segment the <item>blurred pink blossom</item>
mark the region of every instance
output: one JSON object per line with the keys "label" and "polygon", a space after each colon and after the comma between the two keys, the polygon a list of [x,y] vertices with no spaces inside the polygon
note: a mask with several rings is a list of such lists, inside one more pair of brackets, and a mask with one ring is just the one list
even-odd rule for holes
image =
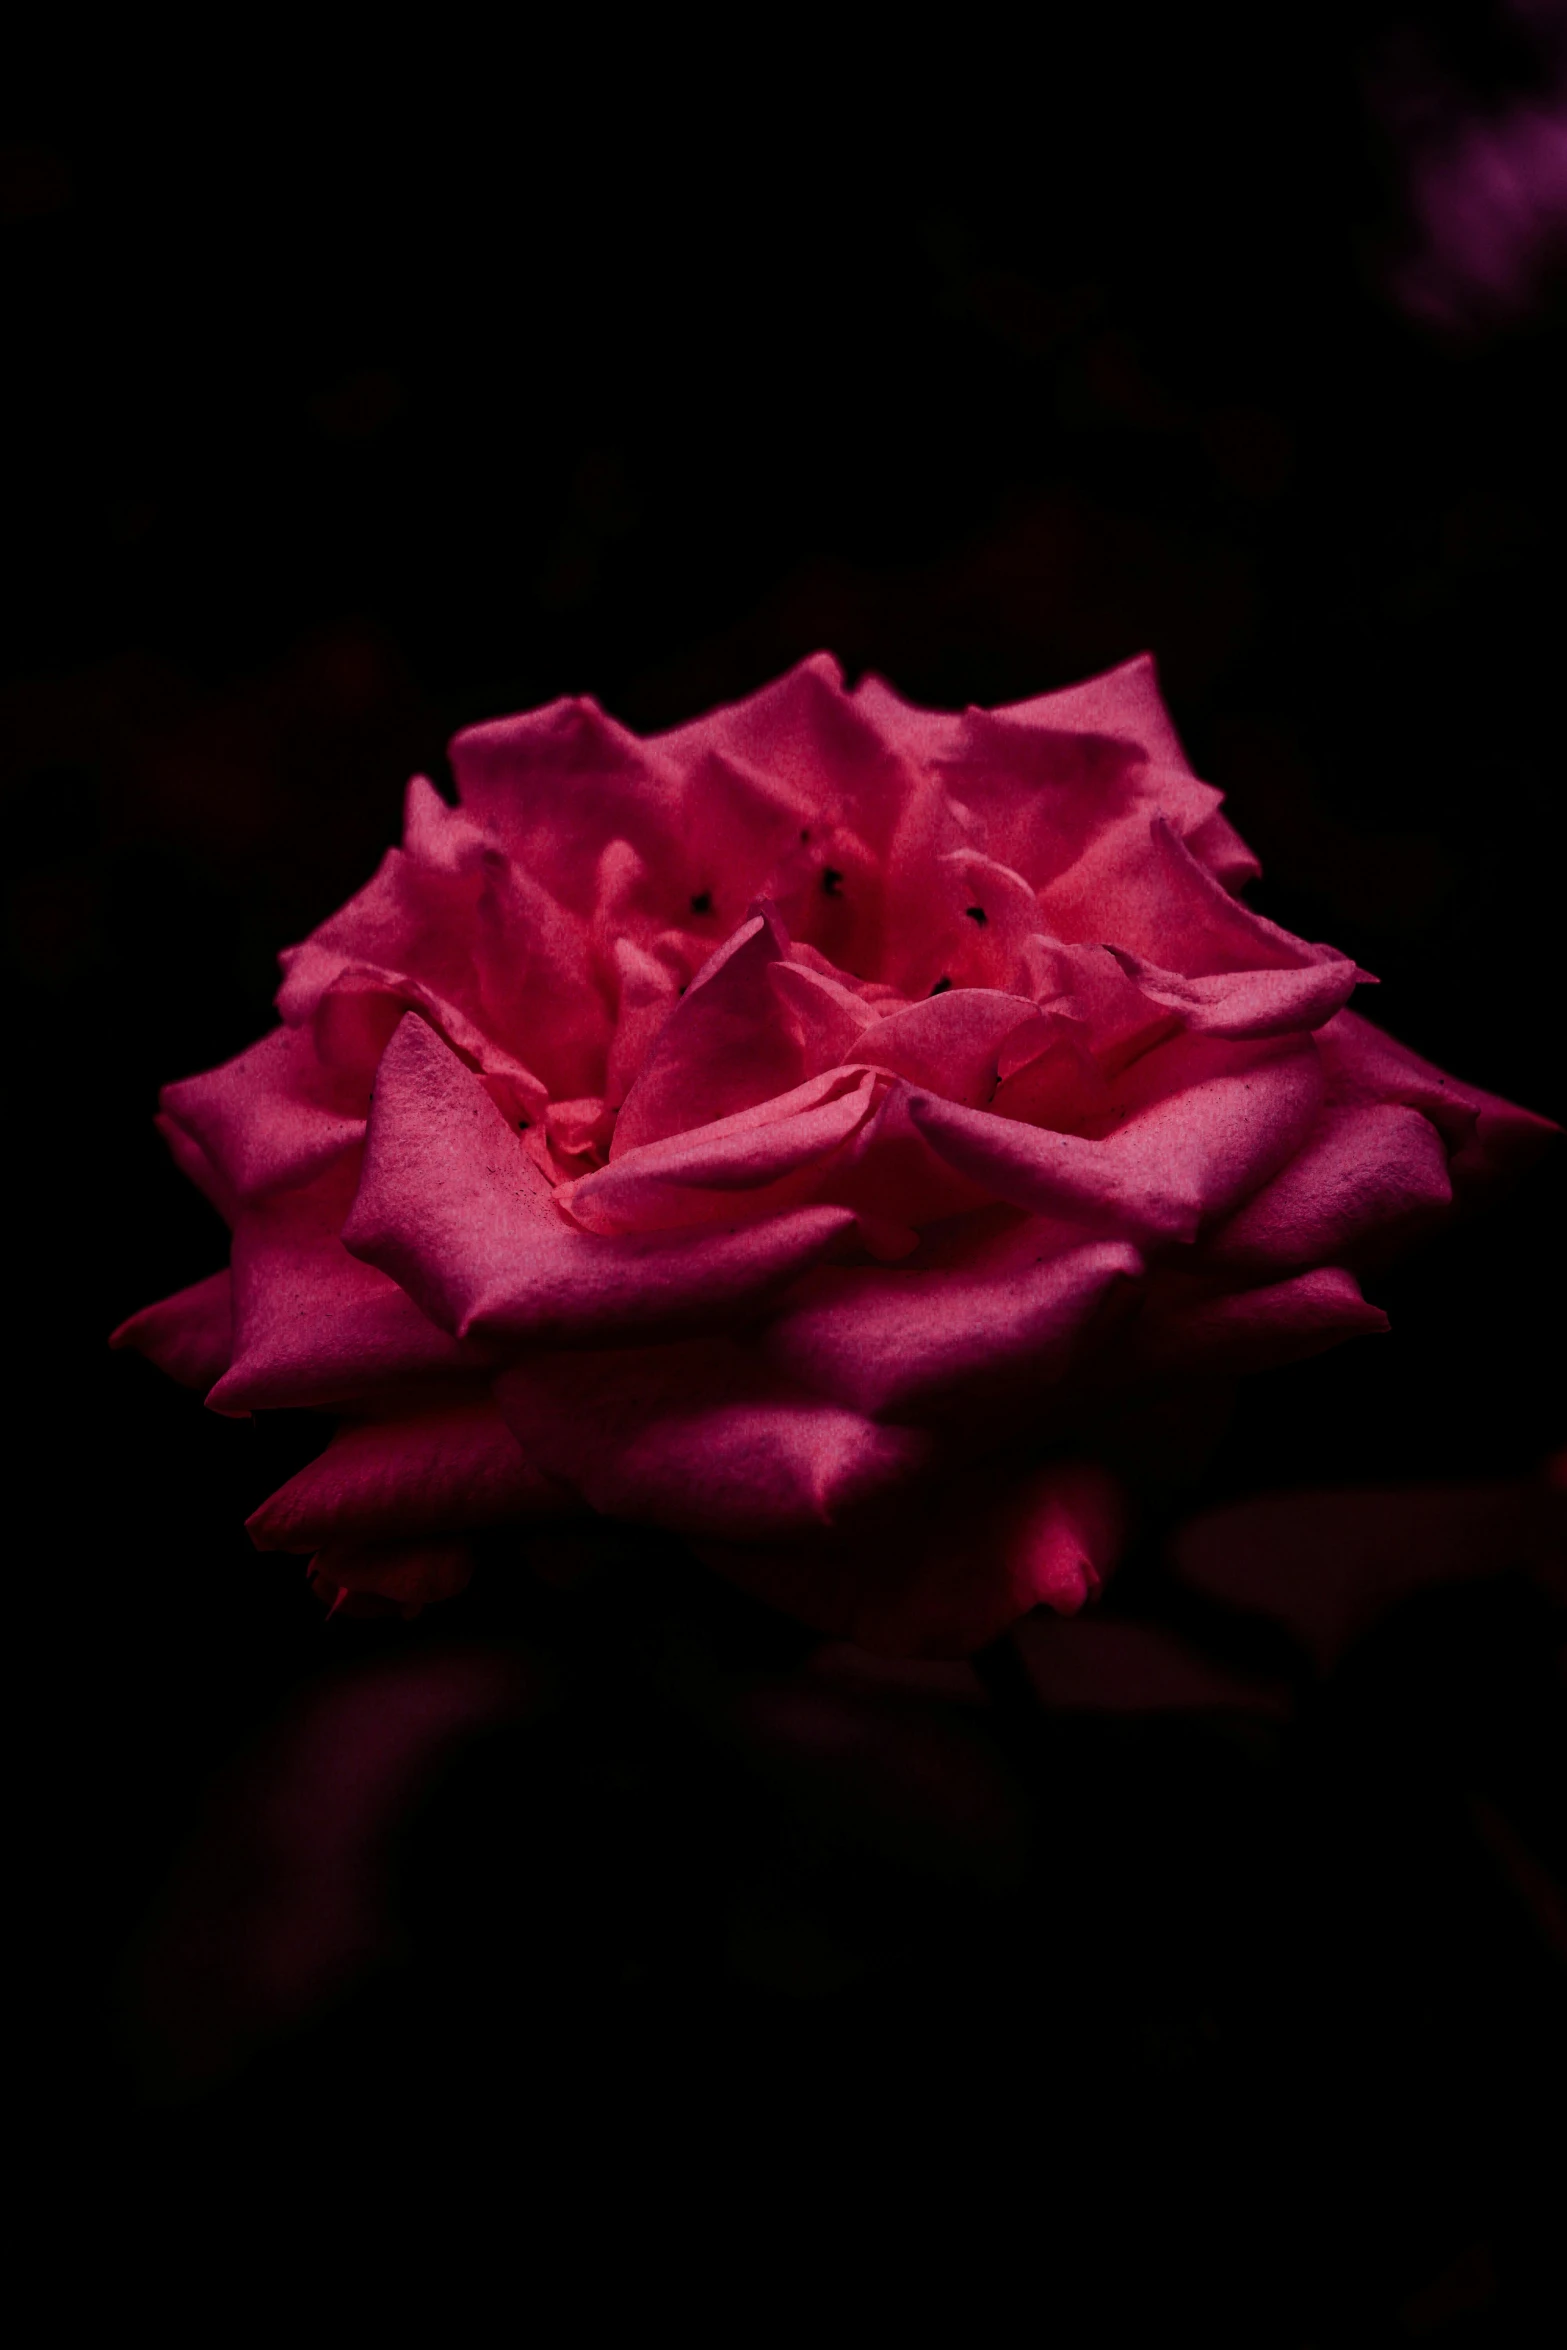
{"label": "blurred pink blossom", "polygon": [[1538,58],[1537,88],[1489,106],[1442,69],[1419,34],[1409,30],[1392,46],[1375,78],[1373,103],[1394,143],[1407,213],[1407,240],[1388,272],[1388,288],[1397,304],[1420,323],[1459,334],[1521,318],[1538,306],[1553,275],[1567,266],[1567,11],[1558,0],[1512,0],[1506,11]]}

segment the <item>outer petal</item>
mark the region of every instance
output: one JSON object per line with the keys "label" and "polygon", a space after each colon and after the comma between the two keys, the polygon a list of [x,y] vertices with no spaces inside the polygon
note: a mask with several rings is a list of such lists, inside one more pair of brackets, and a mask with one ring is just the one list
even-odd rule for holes
{"label": "outer petal", "polygon": [[1135,749],[1148,763],[1190,773],[1188,762],[1159,690],[1154,656],[1145,652],[1089,680],[1004,707],[995,714],[1016,724],[1051,732],[1106,737]]}
{"label": "outer petal", "polygon": [[1181,1580],[1230,1605],[1262,1613],[1284,1623],[1324,1670],[1331,1667],[1358,1636],[1401,1600],[1425,1585],[1483,1576],[1521,1565],[1547,1566],[1562,1559],[1563,1513],[1544,1484],[1520,1483],[1267,1493],[1194,1518],[1181,1528],[1172,1545],[1172,1562]]}
{"label": "outer petal", "polygon": [[688,771],[715,756],[740,773],[765,777],[769,792],[786,794],[805,823],[846,823],[863,839],[884,852],[916,779],[901,744],[876,723],[876,713],[844,690],[841,671],[831,654],[817,653],[762,690],[656,739],[659,752]]}
{"label": "outer petal", "polygon": [[711,1228],[650,1238],[600,1238],[571,1225],[555,1208],[548,1188],[480,1084],[421,1022],[410,1018],[399,1031],[382,1062],[360,1187],[342,1237],[353,1254],[396,1279],[434,1323],[462,1338],[477,1334],[533,1344],[594,1344],[681,1331],[730,1320],[809,1267],[855,1226],[850,1210],[810,1207],[723,1232]]}
{"label": "outer petal", "polygon": [[1259,1038],[1319,1028],[1341,1007],[1364,976],[1345,958],[1295,968],[1229,972],[1196,978],[1161,969],[1122,949],[1111,948],[1116,960],[1148,1000],[1176,1012],[1189,1031],[1228,1038]]}
{"label": "outer petal", "polygon": [[867,1509],[835,1534],[798,1544],[697,1543],[698,1554],[728,1578],[823,1631],[877,1653],[950,1658],[974,1653],[1039,1604],[1071,1614],[1099,1589],[1120,1548],[1124,1528],[1118,1490],[1101,1470],[1072,1462],[1009,1472],[991,1465],[916,1491],[893,1508]]}
{"label": "outer petal", "polygon": [[1128,1619],[1064,1619],[1040,1612],[1018,1627],[1015,1637],[1019,1654],[1042,1701],[1054,1710],[1133,1714],[1202,1711],[1249,1713],[1283,1719],[1293,1710],[1288,1687],[1235,1674],[1157,1623]]}
{"label": "outer petal", "polygon": [[394,1281],[348,1254],[337,1233],[346,1202],[343,1179],[334,1175],[307,1190],[282,1195],[244,1212],[233,1241],[235,1348],[233,1365],[208,1396],[209,1407],[229,1414],[259,1408],[344,1404],[385,1390],[472,1375],[476,1356],[433,1325]]}
{"label": "outer petal", "polygon": [[166,1086],[160,1098],[164,1116],[196,1144],[231,1199],[244,1202],[307,1183],[363,1140],[365,1100],[319,1063],[310,1034],[285,1027],[277,1029],[231,1061],[203,1075]]}
{"label": "outer petal", "polygon": [[1039,892],[1043,926],[1066,942],[1107,942],[1157,966],[1195,978],[1223,973],[1329,965],[1351,975],[1355,967],[1333,949],[1307,944],[1236,901],[1192,855],[1164,816],[1138,816],[1105,832],[1073,865]]}
{"label": "outer petal", "polygon": [[1342,1260],[1345,1252],[1378,1238],[1400,1238],[1439,1215],[1451,1202],[1446,1153],[1433,1125],[1417,1111],[1392,1107],[1328,1111],[1308,1143],[1272,1181],[1211,1237],[1204,1254],[1211,1263],[1275,1270]]}
{"label": "outer petal", "polygon": [[412,1543],[334,1543],[323,1548],[312,1561],[308,1575],[319,1596],[330,1603],[333,1614],[395,1613],[407,1618],[416,1617],[424,1607],[457,1596],[471,1578],[473,1561],[467,1546],[459,1541],[427,1541]]}
{"label": "outer petal", "polygon": [[679,833],[680,771],[655,742],[643,742],[604,713],[590,697],[561,699],[535,711],[466,728],[453,739],[449,753],[463,808],[497,837],[517,864],[538,877],[560,903],[584,918],[592,912],[599,854],[606,841],[625,839],[654,871],[668,858]]}
{"label": "outer petal", "polygon": [[1476,1197],[1531,1165],[1558,1129],[1555,1123],[1445,1074],[1354,1013],[1342,1011],[1320,1031],[1317,1039],[1327,1078],[1329,1102],[1345,1107],[1390,1102],[1421,1110],[1443,1134],[1452,1150],[1451,1175],[1460,1194]]}
{"label": "outer petal", "polygon": [[1321,1267],[1286,1281],[1217,1295],[1196,1279],[1172,1278],[1162,1294],[1154,1295],[1128,1349],[1129,1371],[1207,1378],[1236,1376],[1305,1358],[1355,1336],[1380,1334],[1389,1328],[1386,1314],[1363,1298],[1353,1276],[1341,1267]]}
{"label": "outer petal", "polygon": [[153,1121],[177,1167],[203,1193],[231,1229],[238,1214],[238,1203],[232,1188],[219,1173],[201,1144],[174,1119],[160,1110]]}
{"label": "outer petal", "polygon": [[537,1470],[525,1456],[486,1392],[411,1416],[342,1424],[324,1452],[275,1492],[246,1522],[254,1542],[260,1550],[314,1551],[329,1543],[392,1543],[513,1521],[565,1516],[578,1506],[573,1495]]}
{"label": "outer petal", "polygon": [[768,1328],[763,1344],[767,1358],[805,1387],[872,1416],[919,1420],[949,1416],[955,1410],[1042,1409],[1049,1386],[1064,1377],[1088,1321],[1113,1287],[1141,1273],[1141,1258],[1125,1243],[1102,1242],[996,1273],[824,1269],[803,1286],[799,1299]]}
{"label": "outer petal", "polygon": [[1321,1076],[1309,1041],[1257,1047],[1182,1038],[1137,1062],[1122,1081],[1115,1103],[1125,1122],[1102,1141],[1053,1132],[918,1096],[911,1101],[911,1113],[934,1149],[994,1198],[1025,1209],[1154,1238],[1190,1240],[1203,1220],[1235,1206],[1286,1162],[1311,1130],[1321,1098]]}
{"label": "outer petal", "polygon": [[[434,861],[394,848],[388,851],[371,880],[299,945],[283,950],[280,960],[285,976],[276,1001],[281,1016],[289,1026],[301,1026],[311,1019],[322,994],[343,970],[363,965],[397,974],[474,1019],[480,1013],[474,952],[476,909],[485,887],[485,854],[449,855]],[[430,829],[418,822],[415,836]]]}
{"label": "outer petal", "polygon": [[917,1432],[876,1426],[858,1414],[807,1396],[730,1343],[706,1340],[671,1346],[536,1358],[503,1372],[494,1383],[497,1402],[526,1453],[606,1515],[660,1524],[682,1533],[743,1540],[819,1531],[853,1503],[905,1480],[929,1449]]}
{"label": "outer petal", "polygon": [[181,1384],[204,1392],[228,1369],[232,1350],[232,1288],[230,1270],[226,1268],[140,1311],[119,1326],[108,1341],[112,1348],[132,1347]]}

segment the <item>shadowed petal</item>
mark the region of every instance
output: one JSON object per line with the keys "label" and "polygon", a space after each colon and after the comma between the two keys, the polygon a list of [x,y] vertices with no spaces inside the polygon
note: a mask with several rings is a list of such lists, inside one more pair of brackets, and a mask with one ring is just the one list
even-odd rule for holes
{"label": "shadowed petal", "polygon": [[529,1463],[489,1396],[485,1392],[438,1407],[385,1420],[351,1421],[340,1426],[325,1451],[272,1494],[246,1521],[253,1541],[260,1550],[314,1551],[329,1543],[398,1541],[496,1524],[572,1514],[575,1498]]}
{"label": "shadowed petal", "polygon": [[232,1348],[232,1287],[230,1270],[225,1268],[205,1279],[139,1311],[119,1326],[109,1338],[110,1347],[135,1349],[182,1385],[205,1392],[228,1369]]}
{"label": "shadowed petal", "polygon": [[703,1340],[668,1346],[536,1358],[499,1374],[493,1392],[523,1450],[603,1514],[668,1526],[678,1532],[744,1540],[822,1529],[851,1504],[906,1478],[928,1449],[916,1431],[875,1426],[861,1415],[808,1396],[727,1341]]}
{"label": "shadowed petal", "polygon": [[699,1556],[733,1581],[816,1628],[876,1653],[961,1658],[988,1644],[1037,1605],[1072,1614],[1097,1592],[1115,1562],[1123,1537],[1123,1508],[1114,1482],[1091,1464],[1066,1463],[1020,1471],[989,1466],[916,1489],[893,1506],[866,1508],[833,1533],[809,1542],[770,1545],[702,1540],[694,1544]]}
{"label": "shadowed petal", "polygon": [[1198,1280],[1174,1279],[1162,1294],[1152,1295],[1130,1351],[1129,1369],[1208,1377],[1239,1375],[1308,1357],[1351,1337],[1384,1333],[1389,1328],[1387,1314],[1364,1299],[1352,1274],[1340,1267],[1321,1267],[1282,1282],[1215,1295]]}
{"label": "shadowed petal", "polygon": [[339,1171],[306,1190],[286,1193],[245,1211],[235,1231],[233,1256],[234,1360],[208,1397],[209,1408],[222,1412],[342,1404],[388,1388],[473,1373],[476,1358],[428,1319],[394,1280],[348,1254],[339,1237],[347,1184]]}

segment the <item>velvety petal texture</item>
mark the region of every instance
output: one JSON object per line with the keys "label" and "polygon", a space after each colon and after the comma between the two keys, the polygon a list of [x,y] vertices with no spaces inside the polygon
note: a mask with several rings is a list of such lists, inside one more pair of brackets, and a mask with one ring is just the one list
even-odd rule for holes
{"label": "velvety petal texture", "polygon": [[468,729],[452,744],[456,807],[422,777],[409,785],[403,838],[358,896],[285,957],[278,1028],[219,1069],[166,1088],[159,1121],[177,1160],[232,1225],[231,1268],[135,1316],[115,1334],[228,1413],[296,1406],[337,1412],[337,1435],[250,1520],[258,1545],[310,1554],[314,1583],[337,1606],[411,1611],[462,1587],[475,1533],[595,1512],[680,1533],[714,1568],[834,1636],[907,1655],[965,1655],[1035,1608],[1076,1611],[1115,1564],[1124,1500],[1101,1461],[1136,1479],[1135,1438],[1211,1383],[1386,1327],[1356,1277],[1523,1163],[1552,1130],[1525,1111],[1443,1076],[1346,1007],[1363,974],[1333,947],[1297,940],[1242,901],[1257,866],[1185,759],[1146,657],[1082,685],[996,711],[925,712],[820,654],[745,701],[643,741],[584,698]]}

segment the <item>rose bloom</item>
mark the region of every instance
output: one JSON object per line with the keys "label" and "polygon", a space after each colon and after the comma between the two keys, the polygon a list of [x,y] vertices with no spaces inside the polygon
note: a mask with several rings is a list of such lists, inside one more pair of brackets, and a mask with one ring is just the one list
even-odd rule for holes
{"label": "rose bloom", "polygon": [[1081,686],[994,711],[927,712],[817,656],[749,699],[644,742],[581,699],[466,730],[451,746],[459,805],[413,779],[403,838],[362,893],[284,957],[279,1027],[232,1062],[166,1089],[160,1122],[176,1159],[233,1226],[232,1267],[136,1316],[117,1333],[228,1414],[301,1406],[340,1414],[338,1433],[249,1522],[259,1546],[311,1554],[318,1590],[410,1610],[462,1587],[473,1531],[594,1514],[674,1531],[710,1566],[824,1631],[894,1653],[966,1654],[1040,1603],[1070,1613],[1098,1588],[1119,1540],[1114,1460],[1156,1403],[1386,1327],[1353,1270],[1434,1221],[1550,1131],[1542,1120],[1444,1076],[1344,1007],[1362,972],[1333,948],[1301,942],[1239,901],[1257,866],[1183,756],[1146,657]]}

